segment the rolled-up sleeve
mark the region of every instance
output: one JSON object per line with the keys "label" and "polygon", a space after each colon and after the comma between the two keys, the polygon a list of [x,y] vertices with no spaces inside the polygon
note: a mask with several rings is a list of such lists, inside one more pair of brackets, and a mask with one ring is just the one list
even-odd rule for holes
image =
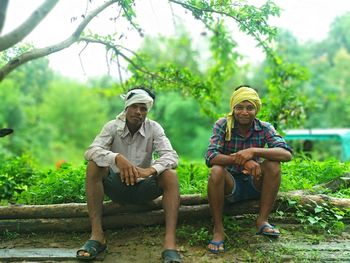
{"label": "rolled-up sleeve", "polygon": [[205,161],[207,166],[211,168],[211,160],[219,154],[224,153],[225,135],[226,125],[226,121],[224,118],[220,119],[215,123],[213,127],[212,134],[207,151],[205,155]]}
{"label": "rolled-up sleeve", "polygon": [[157,171],[157,174],[161,174],[164,171],[168,169],[174,169],[177,167],[178,163],[178,156],[176,152],[173,148],[171,144],[169,139],[167,138],[163,129],[158,123],[154,122],[154,134],[153,145],[154,151],[160,156],[153,163],[152,167]]}
{"label": "rolled-up sleeve", "polygon": [[113,140],[113,122],[108,122],[102,129],[100,133],[96,137],[92,143],[88,148],[84,155],[85,159],[89,161],[92,160],[99,166],[102,167],[115,166],[115,158],[118,154],[111,151]]}

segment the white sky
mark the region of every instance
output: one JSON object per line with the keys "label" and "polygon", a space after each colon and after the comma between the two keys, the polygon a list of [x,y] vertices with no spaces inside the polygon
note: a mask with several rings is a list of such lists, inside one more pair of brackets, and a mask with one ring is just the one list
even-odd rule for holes
{"label": "white sky", "polygon": [[[335,17],[350,11],[350,0],[275,0],[275,3],[283,9],[280,17],[271,19],[271,24],[289,30],[302,42],[309,41],[319,41],[326,37],[331,23]],[[87,0],[61,0],[43,22],[24,40],[33,43],[37,48],[58,43],[69,36],[81,20],[80,16],[85,12]],[[83,65],[83,69],[79,59],[79,52],[83,49],[82,45],[74,45],[69,48],[49,56],[51,67],[64,75],[82,80],[95,76],[107,74],[106,60],[104,50],[95,46],[90,46],[83,51],[81,58]],[[147,34],[155,35],[160,34],[171,35],[176,31],[170,7],[166,0],[139,0],[137,6],[137,20]],[[120,41],[129,48],[136,49],[142,40],[136,32],[128,31],[125,27],[125,23],[114,24],[108,19],[117,13],[118,8],[114,8],[110,11],[103,13],[90,24],[92,30],[101,34],[127,32]],[[3,35],[12,30],[27,18],[36,7],[41,4],[44,0],[10,0]],[[253,63],[262,60],[263,56],[260,50],[250,38],[240,34],[236,40],[240,46],[240,51],[250,59]],[[186,18],[186,23],[193,33],[198,39],[203,27],[191,18]],[[173,11],[177,14],[181,14],[174,6]],[[261,3],[261,0],[252,0],[250,2]],[[101,3],[101,0],[96,0],[91,3]],[[117,73],[111,69],[112,74]],[[188,13],[186,17],[191,17]]]}

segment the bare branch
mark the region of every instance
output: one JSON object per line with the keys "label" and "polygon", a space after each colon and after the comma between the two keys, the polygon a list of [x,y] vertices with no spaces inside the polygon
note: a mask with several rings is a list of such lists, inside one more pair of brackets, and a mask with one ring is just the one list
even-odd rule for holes
{"label": "bare branch", "polygon": [[81,57],[81,55],[84,51],[88,45],[88,43],[86,43],[86,44],[79,53],[78,56],[79,56],[79,60],[82,70],[84,74],[85,75],[86,75],[86,71],[85,71],[83,63]]}
{"label": "bare branch", "polygon": [[7,8],[9,0],[0,0],[0,36],[4,25],[6,16]]}
{"label": "bare branch", "polygon": [[0,70],[0,82],[13,70],[19,66],[31,60],[46,56],[53,53],[57,52],[63,49],[67,48],[77,41],[82,32],[92,19],[109,6],[119,1],[117,0],[110,0],[87,15],[70,37],[63,41],[57,44],[47,47],[39,49],[34,49],[30,51],[24,53],[18,56],[11,60],[4,66]]}
{"label": "bare branch", "polygon": [[171,79],[167,78],[166,78],[150,71],[136,63],[130,58],[122,52],[121,52],[119,48],[120,48],[124,49],[131,53],[135,56],[137,57],[137,54],[131,50],[122,46],[116,45],[116,44],[101,40],[102,39],[94,39],[86,37],[82,37],[78,40],[90,43],[95,43],[104,45],[107,49],[112,50],[114,51],[117,57],[119,56],[123,58],[125,60],[133,67],[137,70],[153,78],[157,78],[164,81],[171,83],[175,83],[177,82]]}
{"label": "bare branch", "polygon": [[0,38],[0,51],[6,50],[19,42],[25,38],[29,33],[33,31],[33,29],[37,27],[37,26],[46,16],[54,7],[58,2],[58,0],[47,0],[33,12],[26,21],[25,21],[17,28],[16,29]]}
{"label": "bare branch", "polygon": [[[105,46],[109,49],[113,50],[115,53],[123,58],[128,62],[136,69],[148,75],[155,77],[160,77],[155,74],[141,67],[134,62],[134,61],[119,50],[116,45],[113,44],[102,40],[89,38],[87,37],[82,37],[78,40],[92,43],[96,43],[101,44]],[[131,50],[124,48],[130,52],[132,52]],[[132,54],[136,55],[135,53]]]}

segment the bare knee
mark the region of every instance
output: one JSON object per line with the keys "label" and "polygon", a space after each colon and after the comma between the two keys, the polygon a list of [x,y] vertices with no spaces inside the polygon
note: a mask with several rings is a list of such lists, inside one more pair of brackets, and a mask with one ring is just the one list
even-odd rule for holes
{"label": "bare knee", "polygon": [[175,170],[166,170],[158,176],[158,180],[159,186],[164,190],[162,191],[166,191],[170,189],[177,189],[178,191],[179,187],[178,178]]}
{"label": "bare knee", "polygon": [[265,160],[263,163],[263,172],[264,176],[269,175],[267,176],[280,177],[281,175],[281,167],[280,162]]}
{"label": "bare knee", "polygon": [[87,165],[86,174],[87,178],[90,179],[101,179],[101,180],[106,176],[108,175],[108,168],[106,167],[100,167],[93,161],[89,161]]}
{"label": "bare knee", "polygon": [[226,170],[223,166],[215,165],[211,168],[210,173],[210,175],[208,181],[209,184],[216,184],[214,185],[224,182],[225,178]]}

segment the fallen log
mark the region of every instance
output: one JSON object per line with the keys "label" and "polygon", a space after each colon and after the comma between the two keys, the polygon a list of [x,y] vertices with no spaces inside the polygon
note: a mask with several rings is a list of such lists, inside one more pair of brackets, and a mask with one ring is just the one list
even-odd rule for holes
{"label": "fallen log", "polygon": [[[68,204],[44,205],[24,205],[20,206],[14,205],[0,207],[0,219],[32,219],[39,218],[43,219],[56,218],[73,218],[88,217],[88,213],[86,203],[70,203]],[[306,195],[304,191],[293,191],[286,193],[280,193],[276,202],[275,208],[283,209],[287,209],[287,205],[282,202],[290,198],[297,199],[301,205],[313,205],[316,203],[321,204],[328,203],[329,205],[344,209],[350,208],[350,199],[338,198],[331,197],[324,195]],[[133,213],[144,212],[162,209],[161,198],[158,198],[151,202],[140,205],[123,205],[110,202],[105,202],[103,215],[105,216],[116,215],[126,213]],[[181,206],[188,206],[190,207],[194,205],[207,204],[208,202],[207,198],[199,195],[181,195]],[[250,213],[251,205],[255,208],[258,207],[258,201],[251,201],[248,206],[245,202],[238,203],[231,206],[233,207],[240,207],[241,211],[241,214]]]}
{"label": "fallen log", "polygon": [[[90,225],[86,207],[86,204],[63,204],[61,205],[31,206],[28,208],[25,206],[17,207],[15,213],[11,212],[11,207],[0,207],[0,230],[5,230],[19,232],[60,231],[64,232],[81,231],[90,231]],[[145,205],[124,206],[108,202],[104,204],[103,228],[108,229],[139,225],[144,226],[164,223],[164,212],[161,208],[161,199],[158,199]],[[288,206],[287,199],[296,199],[299,203],[311,209],[316,204],[328,204],[343,209],[350,209],[350,199],[346,199],[334,198],[322,195],[303,195],[303,192],[295,191],[296,192],[283,193],[279,194],[274,210],[278,209],[284,211],[291,211],[294,209]],[[179,221],[192,221],[202,219],[210,218],[210,212],[206,197],[198,195],[188,195],[186,196],[181,196],[181,206],[179,210]],[[259,211],[259,200],[249,200],[230,205],[225,206],[225,214],[230,215],[255,214]],[[28,214],[23,213],[29,211]]]}
{"label": "fallen log", "polygon": [[[42,219],[49,218],[67,218],[86,217],[88,216],[88,212],[86,203],[69,203],[65,204],[41,205],[20,205],[0,206],[0,219],[17,219],[21,218],[25,219],[42,218]],[[115,214],[135,212],[141,212],[145,211],[158,210],[162,208],[161,197],[147,203],[139,205],[122,205],[108,201],[104,203],[103,211],[103,215],[106,216]],[[182,205],[186,206],[204,204],[208,204],[207,198],[197,194],[195,195],[182,195],[180,201]]]}
{"label": "fallen log", "polygon": [[[0,229],[6,229],[7,231],[22,232],[58,231],[59,232],[73,232],[90,231],[90,225],[89,218],[87,217],[55,218],[43,218],[21,219],[4,219],[0,220]],[[123,213],[112,215],[103,216],[103,225],[104,229],[111,229],[132,226],[148,226],[158,224],[164,224],[164,213],[163,209],[148,211]],[[202,219],[210,218],[209,204],[192,205],[182,205],[179,210],[179,222],[188,221],[196,221]],[[245,211],[250,214],[258,212],[258,201],[253,200],[238,203],[234,206],[225,207],[225,214],[230,215],[238,215],[242,214],[242,209],[245,208]]]}

